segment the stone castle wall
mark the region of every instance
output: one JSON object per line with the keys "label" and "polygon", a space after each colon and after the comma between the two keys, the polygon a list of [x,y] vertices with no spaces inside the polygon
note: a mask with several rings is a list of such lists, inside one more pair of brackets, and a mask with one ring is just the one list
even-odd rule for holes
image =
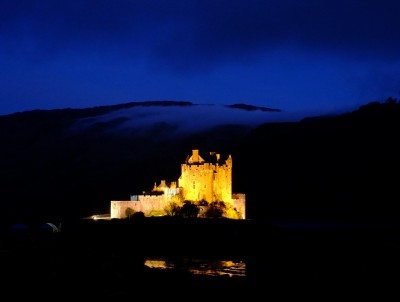
{"label": "stone castle wall", "polygon": [[241,193],[237,193],[232,195],[232,201],[233,205],[241,215],[241,219],[246,219],[246,199],[245,194]]}
{"label": "stone castle wall", "polygon": [[215,177],[213,185],[214,185],[215,198],[216,199],[212,201],[220,201],[229,202],[232,197],[232,163],[229,157],[225,164],[216,166],[216,170]]}
{"label": "stone castle wall", "polygon": [[181,165],[181,170],[182,172],[178,182],[179,186],[183,188],[183,195],[185,200],[190,200],[195,201],[206,200],[207,202],[220,201],[230,202],[232,197],[232,161],[230,155],[224,164],[218,163],[215,164],[198,162],[190,162]]}
{"label": "stone castle wall", "polygon": [[180,178],[178,182],[179,186],[183,188],[183,198],[186,200],[198,201],[203,199],[207,201],[213,201],[213,196],[214,192],[213,183],[214,172],[209,164],[199,165],[190,165],[182,164],[182,173]]}
{"label": "stone castle wall", "polygon": [[150,214],[153,211],[162,211],[167,206],[168,202],[164,195],[138,195],[139,199],[138,201],[111,201],[111,213],[110,218],[126,218],[131,214],[135,212],[142,212],[146,215]]}
{"label": "stone castle wall", "polygon": [[153,191],[163,191],[165,194],[157,195],[132,195],[130,201],[111,201],[111,218],[125,218],[134,212],[142,212],[147,216],[153,211],[163,211],[171,201],[188,200],[196,202],[204,200],[210,203],[216,201],[223,201],[227,203],[231,203],[241,215],[241,219],[245,219],[245,194],[232,194],[232,159],[230,155],[224,163],[220,162],[219,154],[216,154],[217,161],[214,163],[206,163],[197,150],[193,150],[191,156],[186,159],[185,164],[181,164],[181,175],[177,182],[172,182],[169,187],[163,179],[160,185],[154,187]]}
{"label": "stone castle wall", "polygon": [[128,215],[128,209],[131,209],[137,212],[142,211],[142,207],[141,202],[135,201],[111,201],[111,207],[110,218],[126,218]]}

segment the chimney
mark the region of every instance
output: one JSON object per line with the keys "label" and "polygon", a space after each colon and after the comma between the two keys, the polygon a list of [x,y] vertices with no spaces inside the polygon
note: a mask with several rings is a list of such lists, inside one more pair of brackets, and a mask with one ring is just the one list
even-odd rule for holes
{"label": "chimney", "polygon": [[194,149],[193,151],[192,149],[192,161],[195,162],[199,162],[199,151],[198,149]]}

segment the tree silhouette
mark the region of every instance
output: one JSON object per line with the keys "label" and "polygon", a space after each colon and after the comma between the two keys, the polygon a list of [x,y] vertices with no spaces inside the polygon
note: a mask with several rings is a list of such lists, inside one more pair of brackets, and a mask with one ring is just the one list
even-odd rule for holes
{"label": "tree silhouette", "polygon": [[397,103],[398,101],[397,99],[392,97],[388,97],[386,100],[387,105],[388,104],[392,104],[392,105]]}
{"label": "tree silhouette", "polygon": [[199,210],[198,206],[190,201],[186,200],[185,200],[183,205],[180,211],[180,215],[184,218],[195,218],[198,216]]}
{"label": "tree silhouette", "polygon": [[127,218],[128,218],[135,214],[136,212],[135,210],[129,207],[125,210],[125,214]]}
{"label": "tree silhouette", "polygon": [[146,218],[145,217],[145,216],[144,212],[140,211],[137,211],[127,217],[129,219],[135,220],[140,219]]}
{"label": "tree silhouette", "polygon": [[164,210],[168,217],[169,216],[178,216],[180,213],[182,207],[179,206],[178,203],[174,202],[170,202],[165,208]]}
{"label": "tree silhouette", "polygon": [[223,217],[224,213],[225,213],[226,207],[225,203],[222,201],[214,201],[216,202],[211,202],[205,212],[205,217],[210,218],[219,218]]}

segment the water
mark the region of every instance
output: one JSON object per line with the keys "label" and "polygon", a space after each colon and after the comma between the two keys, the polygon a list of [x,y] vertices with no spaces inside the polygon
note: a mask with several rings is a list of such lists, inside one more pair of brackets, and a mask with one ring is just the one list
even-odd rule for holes
{"label": "water", "polygon": [[240,277],[246,277],[246,263],[242,261],[232,260],[215,260],[196,258],[183,257],[183,258],[172,260],[160,257],[158,258],[145,258],[145,262],[144,265],[150,268],[160,269],[183,270],[195,274],[200,274],[218,276],[224,275]]}

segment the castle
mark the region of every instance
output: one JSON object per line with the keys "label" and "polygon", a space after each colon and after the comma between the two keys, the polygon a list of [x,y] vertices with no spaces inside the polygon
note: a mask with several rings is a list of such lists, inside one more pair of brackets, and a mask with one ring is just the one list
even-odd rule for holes
{"label": "castle", "polygon": [[154,188],[149,192],[145,192],[141,195],[131,195],[129,200],[123,201],[115,200],[111,201],[111,210],[110,214],[111,218],[125,218],[136,212],[143,212],[145,216],[166,215],[166,209],[172,203],[182,204],[185,200],[198,204],[205,201],[208,203],[223,201],[229,208],[234,210],[236,216],[228,218],[245,219],[245,194],[241,193],[232,194],[232,158],[230,154],[226,160],[221,159],[221,155],[215,152],[211,152],[204,158],[200,155],[199,150],[193,149],[191,155],[188,155],[185,161],[181,166],[181,175],[178,180],[168,183],[163,179],[158,186],[154,183]]}

